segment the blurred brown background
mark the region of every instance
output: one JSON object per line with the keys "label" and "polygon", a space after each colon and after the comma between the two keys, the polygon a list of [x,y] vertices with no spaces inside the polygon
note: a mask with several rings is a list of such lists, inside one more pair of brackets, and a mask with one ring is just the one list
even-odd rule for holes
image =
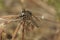
{"label": "blurred brown background", "polygon": [[[32,31],[28,32],[25,38],[25,40],[60,40],[60,23],[54,23],[56,22],[60,22],[60,0],[23,0],[23,3],[22,1],[21,3],[22,0],[0,0],[0,16],[11,15],[19,15],[22,9],[22,7],[23,7],[28,10],[32,12],[32,14],[34,14],[36,16],[40,16],[40,17],[44,16],[44,18],[48,19],[49,20],[56,21],[54,22],[42,20],[41,21],[41,22],[36,21],[40,27],[41,28],[36,28]],[[6,25],[7,28],[6,29],[8,34],[12,34],[16,27],[18,23],[18,21],[16,25],[16,22],[13,22]],[[21,31],[20,33],[21,29],[20,29],[17,35],[16,40],[20,40],[21,38]],[[5,40],[9,40],[7,39],[2,39]],[[3,38],[5,38],[4,36]],[[38,17],[38,18],[39,18],[39,17]]]}

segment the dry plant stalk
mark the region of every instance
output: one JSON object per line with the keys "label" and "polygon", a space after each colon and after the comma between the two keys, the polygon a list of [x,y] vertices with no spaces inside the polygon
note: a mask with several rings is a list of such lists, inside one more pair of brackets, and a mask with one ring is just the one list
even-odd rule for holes
{"label": "dry plant stalk", "polygon": [[2,40],[2,34],[4,31],[4,30],[0,28],[0,40]]}
{"label": "dry plant stalk", "polygon": [[12,35],[12,40],[14,40],[16,35],[20,28],[20,25],[23,23],[19,23],[17,26],[17,28],[16,28],[14,33]]}

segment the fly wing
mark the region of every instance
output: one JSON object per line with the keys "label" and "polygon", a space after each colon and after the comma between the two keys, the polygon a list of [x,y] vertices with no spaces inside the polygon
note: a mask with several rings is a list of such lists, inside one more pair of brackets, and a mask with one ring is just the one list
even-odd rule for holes
{"label": "fly wing", "polygon": [[35,16],[34,19],[35,17],[36,21],[40,20],[40,22],[44,21],[53,23],[58,24],[60,24],[60,22],[58,22],[55,20],[51,18],[47,18],[40,16]]}

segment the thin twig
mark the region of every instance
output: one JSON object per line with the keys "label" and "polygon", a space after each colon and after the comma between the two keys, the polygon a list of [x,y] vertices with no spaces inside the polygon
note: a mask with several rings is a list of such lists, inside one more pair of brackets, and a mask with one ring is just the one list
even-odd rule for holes
{"label": "thin twig", "polygon": [[23,26],[22,33],[22,40],[24,40],[24,32],[25,22],[23,22]]}
{"label": "thin twig", "polygon": [[20,28],[20,26],[22,23],[21,24],[19,23],[15,31],[12,36],[12,40],[14,40],[17,33]]}
{"label": "thin twig", "polygon": [[16,18],[20,15],[8,15],[4,16],[0,16],[0,18],[9,19]]}

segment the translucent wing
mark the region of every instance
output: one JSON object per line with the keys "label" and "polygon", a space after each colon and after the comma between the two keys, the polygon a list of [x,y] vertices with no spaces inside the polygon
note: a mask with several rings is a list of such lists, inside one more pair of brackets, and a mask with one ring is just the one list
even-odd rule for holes
{"label": "translucent wing", "polygon": [[38,18],[36,19],[41,21],[39,22],[44,21],[49,22],[57,24],[60,24],[60,22],[55,21],[57,20],[47,18],[40,16],[34,16],[35,19]]}

